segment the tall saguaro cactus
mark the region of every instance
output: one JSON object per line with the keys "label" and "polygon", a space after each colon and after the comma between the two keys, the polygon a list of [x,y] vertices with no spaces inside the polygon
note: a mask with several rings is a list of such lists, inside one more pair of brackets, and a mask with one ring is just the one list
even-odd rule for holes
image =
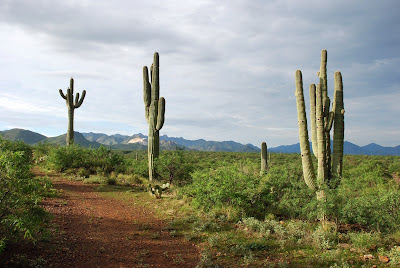
{"label": "tall saguaro cactus", "polygon": [[66,100],[66,104],[68,109],[68,127],[67,132],[66,143],[67,145],[71,145],[74,141],[74,110],[82,105],[83,102],[86,94],[86,90],[83,90],[81,98],[79,98],[79,93],[76,93],[75,100],[74,102],[74,81],[72,77],[71,76],[70,82],[70,86],[67,90],[67,94],[66,92],[65,96],[61,89],[59,89],[59,92],[62,98]]}
{"label": "tall saguaro cactus", "polygon": [[[296,97],[300,144],[304,179],[309,188],[315,191],[319,200],[324,201],[325,197],[324,187],[334,188],[338,186],[342,173],[344,129],[344,114],[342,77],[340,72],[335,72],[335,84],[334,99],[331,112],[330,109],[330,100],[327,93],[327,76],[326,72],[327,54],[326,50],[322,50],[321,57],[321,65],[319,74],[320,82],[316,87],[314,83],[310,85],[310,108],[311,132],[313,152],[318,161],[317,177],[315,176],[310,149],[307,127],[307,122],[303,90],[302,74],[300,70],[296,70]],[[331,162],[330,133],[332,126],[334,127],[333,136],[333,153]]]}
{"label": "tall saguaro cactus", "polygon": [[263,175],[267,173],[268,166],[267,163],[267,144],[264,142],[262,142],[261,147],[261,166],[260,175]]}
{"label": "tall saguaro cactus", "polygon": [[145,115],[146,119],[149,125],[148,142],[148,152],[149,174],[149,181],[152,181],[155,176],[156,176],[155,171],[154,161],[159,155],[159,130],[163,127],[165,116],[165,100],[163,97],[159,97],[160,84],[159,83],[159,54],[155,51],[154,56],[153,63],[150,68],[150,76],[151,82],[150,84],[149,77],[148,69],[145,65],[143,68],[144,95]]}

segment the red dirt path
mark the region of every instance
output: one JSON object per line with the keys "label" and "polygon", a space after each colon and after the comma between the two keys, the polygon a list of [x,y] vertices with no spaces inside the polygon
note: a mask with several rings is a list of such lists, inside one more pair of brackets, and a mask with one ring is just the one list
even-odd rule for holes
{"label": "red dirt path", "polygon": [[36,246],[31,245],[17,246],[9,245],[9,249],[3,253],[3,258],[17,252],[26,254],[30,258],[41,258],[47,261],[44,267],[84,267],[88,268],[97,267],[195,267],[199,259],[199,251],[196,246],[182,238],[170,236],[169,232],[165,229],[166,223],[161,221],[148,209],[118,200],[105,197],[94,191],[95,186],[76,181],[67,180],[62,178],[53,178],[54,187],[58,190],[62,190],[59,197],[44,200],[44,208],[54,216],[52,222],[58,229],[49,242],[39,242]]}

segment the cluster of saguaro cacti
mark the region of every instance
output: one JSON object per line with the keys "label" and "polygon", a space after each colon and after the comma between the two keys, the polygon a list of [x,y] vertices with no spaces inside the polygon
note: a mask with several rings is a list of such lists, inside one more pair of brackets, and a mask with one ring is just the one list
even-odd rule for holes
{"label": "cluster of saguaro cacti", "polygon": [[267,144],[264,142],[262,142],[261,147],[261,166],[260,175],[265,175],[267,172],[268,167],[267,156]]}
{"label": "cluster of saguaro cacti", "polygon": [[[344,128],[344,114],[342,77],[340,72],[335,72],[334,90],[334,99],[332,105],[332,109],[330,112],[330,100],[327,93],[327,75],[326,71],[327,57],[327,51],[323,50],[321,54],[321,66],[318,75],[321,81],[316,87],[314,83],[310,85],[310,111],[312,147],[314,155],[317,157],[318,163],[317,177],[315,176],[310,149],[307,127],[307,122],[303,90],[302,74],[300,70],[296,70],[296,97],[298,120],[300,144],[304,179],[309,188],[315,191],[319,200],[324,200],[325,196],[324,187],[336,188],[340,182],[342,174],[343,152]],[[333,152],[331,160],[330,136],[330,132],[333,125]]]}
{"label": "cluster of saguaro cacti", "polygon": [[153,63],[150,68],[150,76],[151,82],[150,84],[149,77],[148,69],[145,65],[143,68],[144,95],[145,115],[146,119],[149,125],[148,142],[148,152],[149,174],[149,181],[152,181],[156,175],[155,170],[154,161],[159,155],[159,131],[163,126],[164,122],[165,108],[165,100],[163,97],[159,98],[159,92],[160,88],[159,81],[159,54],[155,51],[154,56]]}
{"label": "cluster of saguaro cacti", "polygon": [[86,90],[83,90],[81,98],[79,98],[79,93],[76,93],[75,100],[74,102],[74,81],[72,77],[70,80],[70,86],[67,90],[67,94],[66,92],[65,96],[61,89],[59,89],[59,92],[62,98],[66,100],[66,104],[68,109],[68,126],[66,139],[66,143],[67,145],[71,145],[74,141],[74,110],[82,105],[83,102],[86,94]]}

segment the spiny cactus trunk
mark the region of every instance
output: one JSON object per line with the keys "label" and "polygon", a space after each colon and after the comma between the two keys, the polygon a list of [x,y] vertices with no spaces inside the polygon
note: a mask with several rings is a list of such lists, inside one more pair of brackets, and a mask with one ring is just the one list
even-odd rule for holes
{"label": "spiny cactus trunk", "polygon": [[67,146],[68,146],[74,143],[74,109],[68,109],[68,125],[66,141]]}
{"label": "spiny cactus trunk", "polygon": [[340,72],[335,72],[335,78],[334,115],[334,130],[333,135],[334,139],[333,144],[332,169],[332,176],[331,187],[336,188],[340,181],[342,175],[343,163],[343,154],[344,132],[344,116],[343,93],[343,88],[342,77]]}
{"label": "spiny cactus trunk", "polygon": [[155,169],[154,160],[158,158],[159,154],[159,131],[163,126],[164,122],[165,110],[165,100],[163,97],[159,98],[159,56],[157,52],[155,52],[154,55],[153,63],[150,69],[150,74],[151,84],[149,80],[148,68],[144,65],[143,70],[144,92],[145,115],[146,119],[149,125],[148,142],[148,155],[149,177],[150,183],[157,176]]}
{"label": "spiny cactus trunk", "polygon": [[296,77],[296,89],[295,96],[296,94],[297,113],[298,119],[299,137],[301,153],[302,161],[303,173],[304,179],[307,185],[311,190],[316,191],[317,189],[316,181],[310,150],[308,133],[307,126],[307,119],[305,109],[305,104],[304,100],[303,87],[302,74],[300,70],[297,69],[295,79]]}
{"label": "spiny cactus trunk", "polygon": [[264,175],[267,174],[268,165],[267,162],[267,144],[264,142],[262,142],[261,147],[261,166],[260,175]]}

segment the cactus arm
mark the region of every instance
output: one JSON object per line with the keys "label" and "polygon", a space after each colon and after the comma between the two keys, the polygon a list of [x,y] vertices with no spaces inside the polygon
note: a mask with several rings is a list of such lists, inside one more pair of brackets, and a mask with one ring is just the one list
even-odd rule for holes
{"label": "cactus arm", "polygon": [[163,127],[165,116],[165,100],[162,96],[159,100],[158,111],[157,121],[156,130],[158,131]]}
{"label": "cactus arm", "polygon": [[150,106],[151,100],[151,86],[149,81],[148,70],[147,66],[144,66],[143,69],[143,89],[144,103],[146,107]]}
{"label": "cactus arm", "polygon": [[71,90],[69,87],[67,90],[66,98],[68,109],[72,109],[73,107],[73,95],[71,94]]}
{"label": "cactus arm", "polygon": [[82,104],[85,98],[86,94],[86,90],[83,90],[81,98],[77,103],[77,101],[79,98],[79,93],[77,93],[77,96],[75,102],[76,103],[74,107],[77,108],[79,108]]}
{"label": "cactus arm", "polygon": [[322,93],[323,103],[325,103],[325,99],[327,98],[327,52],[326,50],[322,50],[321,53],[321,60],[319,76],[320,78],[320,82],[322,89]]}
{"label": "cactus arm", "polygon": [[310,110],[311,116],[310,114],[311,126],[311,133],[312,147],[313,153],[315,157],[318,157],[318,149],[316,131],[316,112],[315,108],[316,102],[316,89],[315,84],[310,84],[309,91],[310,89]]}
{"label": "cactus arm", "polygon": [[318,84],[316,90],[316,122],[317,132],[318,154],[318,167],[317,178],[318,186],[321,187],[327,179],[326,153],[326,139],[324,125],[323,101],[323,95],[322,88],[321,84]]}
{"label": "cactus arm", "polygon": [[311,190],[315,191],[317,190],[316,181],[311,156],[308,136],[307,125],[307,120],[306,116],[303,89],[302,75],[300,70],[297,70],[295,75],[296,83],[296,89],[295,93],[296,97],[297,113],[298,118],[299,136],[301,153],[302,161],[303,173],[304,179],[307,185]]}
{"label": "cactus arm", "polygon": [[151,95],[152,93],[152,98],[157,102],[158,102],[159,96],[159,92],[160,88],[159,83],[159,55],[156,51],[154,54],[153,64],[151,70],[152,70],[151,74],[152,78],[152,82],[151,87],[152,85],[152,90]]}
{"label": "cactus arm", "polygon": [[148,70],[148,69],[145,65],[143,68],[143,91],[145,110],[145,117],[147,122],[149,123],[149,109],[151,102],[151,85],[149,81]]}
{"label": "cactus arm", "polygon": [[334,109],[335,113],[334,126],[333,136],[334,136],[333,144],[332,169],[332,175],[333,179],[334,187],[338,185],[340,181],[342,175],[343,161],[343,153],[344,131],[344,115],[343,92],[343,88],[342,77],[340,72],[335,72],[335,82],[334,105],[335,103]]}
{"label": "cactus arm", "polygon": [[73,95],[74,87],[74,81],[72,77],[71,76],[70,83],[71,95]]}
{"label": "cactus arm", "polygon": [[66,96],[63,94],[62,89],[59,89],[59,94],[60,94],[62,98],[66,100]]}
{"label": "cactus arm", "polygon": [[77,108],[76,106],[79,101],[79,97],[80,95],[78,92],[75,97],[75,102],[73,103],[75,103],[74,107]]}
{"label": "cactus arm", "polygon": [[325,129],[325,131],[329,132],[332,128],[333,123],[334,119],[334,112],[332,111],[330,112],[329,113],[329,114]]}

